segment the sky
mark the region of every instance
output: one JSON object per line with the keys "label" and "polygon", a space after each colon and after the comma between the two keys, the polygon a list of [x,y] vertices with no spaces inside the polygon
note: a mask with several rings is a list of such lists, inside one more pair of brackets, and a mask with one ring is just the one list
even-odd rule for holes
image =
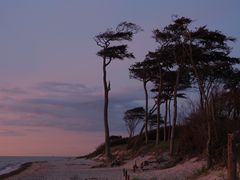
{"label": "sky", "polygon": [[85,154],[95,149],[103,140],[103,98],[102,75],[102,60],[95,55],[99,48],[93,40],[94,36],[104,31],[108,28],[113,28],[122,21],[128,21],[140,25],[144,31],[137,34],[129,44],[130,50],[134,52],[136,59],[112,62],[108,69],[108,77],[111,83],[109,115],[110,133],[117,135],[127,135],[124,123],[122,119],[124,111],[142,104],[144,96],[140,81],[129,79],[128,67],[135,62],[143,60],[146,53],[157,48],[157,45],[152,38],[152,29],[161,28],[169,24],[173,15],[185,16],[194,20],[193,26],[207,25],[212,30],[219,30],[228,35],[239,39],[235,44],[230,44],[233,48],[232,55],[240,57],[240,26],[239,21],[240,13],[239,9],[240,5],[240,0],[203,0],[199,1],[193,0],[147,0],[123,0],[119,1],[109,0],[12,0],[0,0],[0,146],[0,156],[9,155],[23,155],[40,156],[44,155],[65,156],[75,156]]}

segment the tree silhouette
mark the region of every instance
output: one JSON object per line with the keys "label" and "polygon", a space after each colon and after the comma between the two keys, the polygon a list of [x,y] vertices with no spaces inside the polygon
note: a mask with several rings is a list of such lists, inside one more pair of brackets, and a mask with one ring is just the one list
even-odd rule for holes
{"label": "tree silhouette", "polygon": [[[164,122],[164,141],[167,141],[167,137],[171,135],[167,135],[167,117],[169,117],[169,121],[168,123],[170,127],[171,125],[171,121],[170,116],[169,114],[171,113],[170,106],[169,104],[173,97],[174,87],[175,85],[176,73],[177,72],[172,69],[170,70],[165,72],[164,76],[163,77],[161,90],[161,94],[159,94],[159,84],[157,83],[154,84],[154,88],[151,91],[157,94],[156,95],[154,98],[157,99],[156,101],[158,101],[159,98],[160,100],[159,104],[165,104],[165,110],[163,122]],[[178,91],[183,91],[188,88],[190,87],[190,78],[189,76],[184,78],[184,77],[183,73],[182,76],[181,76],[178,88]],[[178,98],[186,98],[185,95],[186,94],[182,92],[178,92],[176,96]],[[156,141],[158,137],[158,128],[157,130]],[[169,134],[171,131],[171,129],[169,129]],[[157,141],[156,144],[158,144]],[[158,109],[158,111],[157,114],[159,111]]]}
{"label": "tree silhouette", "polygon": [[152,78],[154,73],[152,70],[153,67],[151,63],[148,62],[150,61],[145,60],[141,62],[136,62],[135,64],[131,65],[130,69],[129,67],[130,74],[130,78],[138,79],[139,80],[143,82],[143,86],[145,95],[145,124],[144,122],[145,130],[145,143],[148,144],[148,117],[149,113],[148,106],[148,95],[147,84]]}
{"label": "tree silhouette", "polygon": [[[145,137],[147,144],[148,138],[148,124],[151,115],[157,110],[157,115],[155,112],[152,123],[156,122],[157,126],[156,144],[159,144],[160,108],[160,104],[165,102],[164,131],[164,140],[166,140],[167,115],[170,119],[170,114],[171,101],[173,101],[173,111],[172,122],[169,120],[169,126],[171,126],[170,149],[170,155],[174,152],[175,129],[178,109],[177,102],[178,98],[184,98],[186,94],[178,92],[191,86],[197,87],[199,92],[199,100],[200,104],[199,109],[204,120],[203,124],[207,127],[206,132],[207,141],[206,146],[208,169],[212,165],[212,153],[215,144],[219,143],[214,139],[217,139],[216,134],[217,130],[216,121],[216,116],[214,100],[218,94],[217,89],[228,89],[221,95],[229,97],[229,101],[225,101],[228,105],[223,112],[228,114],[231,119],[238,118],[240,113],[237,94],[239,94],[240,84],[239,82],[240,78],[239,68],[234,68],[235,65],[240,63],[240,59],[229,56],[232,48],[228,46],[228,42],[234,42],[235,38],[229,37],[219,31],[211,31],[206,26],[198,27],[193,30],[189,28],[193,21],[189,18],[183,17],[174,17],[172,23],[161,29],[156,29],[153,31],[154,37],[159,46],[155,52],[149,52],[146,56],[144,62],[138,62],[130,67],[130,78],[134,78],[143,82],[145,97]],[[147,83],[152,82],[154,86],[153,92],[157,95],[154,97],[155,103],[152,109],[148,112],[148,98]]]}
{"label": "tree silhouette", "polygon": [[157,42],[161,44],[165,43],[173,47],[173,51],[175,62],[175,67],[177,74],[173,95],[174,105],[173,122],[172,126],[170,146],[170,153],[173,154],[174,138],[174,131],[177,114],[177,92],[183,74],[188,75],[185,77],[189,78],[189,74],[191,74],[193,79],[198,86],[200,97],[201,108],[204,113],[204,118],[207,122],[208,140],[206,145],[208,158],[208,167],[211,167],[211,159],[212,132],[215,127],[213,125],[214,113],[210,105],[211,105],[210,100],[213,95],[213,90],[223,84],[228,75],[232,74],[234,64],[239,63],[239,59],[233,58],[229,56],[231,49],[226,43],[230,41],[234,41],[234,38],[228,37],[219,31],[209,31],[206,26],[199,27],[192,30],[188,29],[193,20],[188,18],[182,17],[174,19],[173,23],[165,27],[161,30],[156,29],[154,32],[154,36]]}
{"label": "tree silhouette", "polygon": [[174,61],[174,67],[176,70],[176,76],[174,89],[173,94],[173,103],[174,107],[171,133],[170,144],[170,154],[173,154],[175,131],[176,122],[177,118],[177,93],[179,86],[181,73],[186,70],[184,70],[184,67],[186,63],[186,54],[185,54],[183,45],[184,43],[184,33],[188,27],[191,22],[191,20],[187,18],[181,17],[183,18],[178,18],[174,20],[173,19],[173,23],[167,26],[162,29],[161,30],[157,29],[153,31],[155,40],[161,45],[164,44],[168,46],[168,48],[172,48],[171,54],[171,58],[173,55]]}
{"label": "tree silhouette", "polygon": [[109,135],[108,114],[108,110],[109,92],[111,88],[110,85],[110,81],[107,82],[107,66],[115,59],[122,60],[126,58],[134,58],[134,57],[133,53],[129,52],[128,51],[128,46],[125,44],[115,45],[118,43],[116,42],[128,41],[132,41],[133,36],[140,31],[141,31],[141,28],[135,24],[128,22],[122,22],[115,28],[117,29],[108,29],[103,33],[96,35],[94,39],[97,44],[101,49],[101,50],[97,52],[97,55],[101,57],[103,61],[103,74],[104,96],[104,118],[105,140],[105,155],[108,161],[109,160],[111,159],[110,145],[109,142]]}
{"label": "tree silhouette", "polygon": [[125,122],[129,135],[130,138],[134,136],[135,130],[137,126],[140,122],[144,120],[145,111],[143,107],[138,107],[131,109],[127,110],[124,114],[124,118],[123,119]]}
{"label": "tree silhouette", "polygon": [[[173,64],[172,59],[169,55],[171,56],[171,53],[169,53],[169,48],[168,50],[167,46],[162,45],[161,48],[158,49],[154,52],[149,52],[146,56],[146,60],[150,61],[153,66],[155,66],[152,70],[154,74],[154,77],[153,75],[151,81],[155,86],[155,87],[152,91],[157,93],[156,98],[155,96],[156,102],[155,100],[157,107],[157,115],[156,113],[157,119],[156,117],[157,121],[156,140],[156,144],[157,146],[160,142],[160,121],[161,117],[160,110],[160,106],[162,102],[163,97],[162,96],[162,92],[164,88],[165,78],[166,80],[166,74],[172,67]],[[166,137],[166,123],[164,123],[164,141]]]}
{"label": "tree silhouette", "polygon": [[226,44],[230,41],[235,41],[235,39],[231,37],[228,37],[219,31],[211,31],[204,26],[198,28],[194,31],[187,29],[185,33],[186,45],[185,45],[189,60],[189,65],[192,71],[198,85],[200,96],[201,107],[204,112],[207,123],[208,139],[206,147],[207,149],[207,160],[208,158],[207,165],[209,169],[212,165],[212,147],[213,143],[212,132],[215,127],[214,124],[214,113],[211,104],[210,100],[213,95],[213,89],[220,86],[218,84],[224,83],[224,79],[233,71],[233,66],[235,63],[239,63],[239,59],[230,57],[231,48]]}

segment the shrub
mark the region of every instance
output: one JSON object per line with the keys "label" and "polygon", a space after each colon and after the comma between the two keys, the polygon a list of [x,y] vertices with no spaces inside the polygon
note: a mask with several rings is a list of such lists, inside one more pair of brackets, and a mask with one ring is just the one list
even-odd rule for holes
{"label": "shrub", "polygon": [[[238,93],[228,92],[225,91],[221,92],[216,92],[212,97],[210,101],[210,105],[212,108],[210,116],[206,118],[211,118],[212,128],[211,130],[212,134],[211,152],[213,160],[213,163],[226,162],[227,154],[227,134],[235,131],[240,129],[240,108],[239,104],[240,98]],[[179,152],[186,155],[194,155],[205,152],[207,139],[207,120],[203,117],[206,117],[203,111],[202,111],[200,107],[195,109],[189,116],[185,118],[182,129],[180,135],[181,133],[179,144]]]}

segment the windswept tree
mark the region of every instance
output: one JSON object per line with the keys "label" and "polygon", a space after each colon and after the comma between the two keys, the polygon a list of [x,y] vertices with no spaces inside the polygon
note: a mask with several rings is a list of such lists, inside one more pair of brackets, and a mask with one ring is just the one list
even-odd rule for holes
{"label": "windswept tree", "polygon": [[[168,123],[170,128],[171,124],[171,120],[170,118],[171,116],[169,115],[171,112],[170,104],[169,104],[173,96],[174,89],[177,72],[173,70],[169,70],[164,74],[161,86],[161,92],[159,95],[159,84],[157,83],[154,84],[154,88],[151,91],[157,94],[156,95],[154,98],[155,98],[157,102],[156,104],[165,104],[164,111],[165,109],[163,121],[164,125],[163,129],[164,131],[163,136],[164,134],[163,138],[165,142],[167,141],[167,137],[170,137],[170,134],[167,134],[167,125]],[[182,73],[181,77],[179,81],[179,85],[177,91],[178,91],[176,97],[179,98],[185,99],[186,97],[184,91],[185,90],[191,86],[190,78],[191,77],[186,74]],[[157,126],[156,140],[156,142],[159,137],[159,131]],[[156,114],[160,113],[160,106],[159,109]],[[169,116],[169,121],[167,124],[167,119]],[[171,129],[169,129],[169,133],[171,133]],[[158,100],[158,99],[160,99],[159,103]],[[158,144],[157,141],[156,144]]]}
{"label": "windswept tree", "polygon": [[214,113],[210,102],[212,98],[214,89],[223,85],[225,77],[231,75],[234,70],[233,67],[234,64],[239,63],[239,59],[230,56],[231,48],[228,44],[228,42],[235,41],[235,39],[231,37],[225,36],[222,32],[218,31],[213,31],[209,30],[205,25],[201,27],[197,28],[193,31],[188,29],[184,32],[186,44],[185,46],[189,61],[189,66],[198,85],[200,95],[201,109],[203,110],[207,124],[208,138],[206,148],[208,158],[207,165],[209,169],[212,165],[212,158],[213,140],[214,118]]}
{"label": "windswept tree", "polygon": [[173,23],[167,26],[163,29],[154,31],[156,41],[161,43],[166,42],[173,47],[173,51],[175,59],[175,66],[177,73],[173,96],[174,102],[173,124],[171,134],[170,152],[172,155],[174,142],[174,129],[176,121],[177,111],[176,112],[177,106],[177,90],[179,86],[181,77],[183,73],[190,73],[198,86],[200,97],[201,108],[204,113],[203,116],[206,121],[208,138],[206,146],[206,150],[208,159],[208,167],[211,167],[212,163],[213,136],[214,122],[214,112],[211,106],[212,93],[214,89],[223,86],[224,78],[233,71],[233,64],[239,63],[239,59],[230,57],[231,48],[228,46],[228,42],[234,41],[234,38],[228,37],[219,31],[211,31],[206,26],[198,27],[191,31],[189,27],[193,21],[188,18],[183,17],[174,19]]}
{"label": "windswept tree", "polygon": [[[160,118],[161,120],[160,107],[161,103],[163,103],[162,91],[163,91],[166,78],[166,74],[172,67],[173,61],[173,57],[171,57],[171,53],[169,53],[169,48],[168,50],[167,46],[162,45],[161,48],[158,49],[154,52],[149,52],[146,56],[146,60],[152,63],[152,65],[156,68],[152,68],[152,70],[154,74],[151,80],[155,87],[151,90],[156,93],[155,100],[157,108],[157,121],[156,140],[156,144],[157,146],[160,142]],[[164,127],[164,138],[165,140],[166,130],[166,122],[165,120]]]}
{"label": "windswept tree", "polygon": [[103,75],[104,97],[104,118],[105,140],[105,155],[108,161],[111,157],[110,147],[109,136],[108,113],[109,92],[111,88],[110,85],[110,81],[107,80],[107,68],[112,61],[118,59],[118,60],[122,60],[126,58],[134,58],[134,56],[132,52],[128,52],[128,45],[126,44],[118,44],[119,42],[128,41],[132,41],[133,36],[140,31],[141,31],[141,28],[135,24],[127,22],[122,22],[114,29],[107,29],[106,31],[95,36],[94,40],[101,49],[97,52],[97,55],[101,57],[103,62],[102,71],[103,69]]}
{"label": "windswept tree", "polygon": [[138,124],[144,120],[145,111],[143,107],[138,107],[131,109],[127,110],[124,114],[124,118],[123,119],[125,123],[130,138],[134,136],[135,134],[135,130]]}
{"label": "windswept tree", "polygon": [[175,129],[177,118],[177,92],[179,87],[181,75],[184,70],[186,63],[186,55],[185,53],[183,43],[184,45],[184,33],[187,29],[191,21],[190,19],[182,17],[183,18],[178,18],[174,20],[173,19],[173,23],[167,26],[162,29],[157,29],[153,31],[155,40],[161,45],[164,44],[164,46],[167,46],[173,50],[170,52],[174,58],[174,68],[176,71],[176,76],[173,94],[173,107],[174,105],[173,113],[173,117],[171,133],[170,144],[170,154],[173,154],[174,146],[175,133]]}
{"label": "windswept tree", "polygon": [[146,61],[138,62],[134,63],[136,64],[131,65],[130,69],[129,67],[130,74],[130,78],[138,79],[138,80],[142,81],[145,95],[145,120],[144,124],[145,132],[145,143],[148,144],[148,119],[149,114],[148,105],[148,99],[149,99],[148,94],[147,83],[152,79],[154,72],[153,74],[152,68],[153,68],[152,64],[145,60]]}

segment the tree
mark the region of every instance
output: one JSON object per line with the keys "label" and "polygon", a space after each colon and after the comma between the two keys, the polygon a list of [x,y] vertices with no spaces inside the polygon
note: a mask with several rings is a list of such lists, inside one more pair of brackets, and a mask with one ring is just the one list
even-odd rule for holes
{"label": "tree", "polygon": [[128,41],[132,41],[133,35],[137,33],[141,30],[141,28],[135,24],[127,22],[122,22],[117,26],[115,30],[111,29],[107,29],[104,33],[97,34],[94,39],[97,44],[101,49],[101,50],[97,52],[97,55],[101,57],[103,61],[103,67],[102,65],[103,73],[104,97],[104,118],[105,140],[105,155],[108,161],[111,157],[110,147],[109,136],[108,113],[108,110],[109,92],[111,88],[110,85],[110,81],[107,82],[107,68],[111,62],[115,59],[122,60],[126,58],[134,58],[134,57],[133,53],[129,52],[128,51],[128,46],[125,44],[116,45],[117,42]]}
{"label": "tree", "polygon": [[215,84],[217,83],[222,84],[225,77],[233,71],[233,66],[235,63],[239,63],[239,59],[230,57],[231,48],[227,45],[229,41],[235,41],[235,39],[231,37],[228,37],[219,31],[213,31],[209,30],[206,26],[202,26],[193,31],[186,29],[185,36],[186,45],[185,46],[189,61],[189,65],[197,82],[200,95],[201,108],[204,112],[207,123],[208,138],[206,147],[207,155],[207,165],[209,169],[212,165],[212,156],[213,134],[212,132],[215,127],[214,124],[214,113],[211,104],[210,100],[213,95],[213,89],[220,86]]}
{"label": "tree", "polygon": [[148,95],[147,84],[151,79],[152,78],[154,73],[153,73],[152,69],[153,65],[149,63],[149,61],[144,60],[146,61],[141,62],[137,62],[134,64],[129,68],[130,74],[130,78],[138,79],[139,80],[143,82],[143,86],[145,95],[145,120],[144,124],[145,128],[145,143],[148,144],[148,119],[149,114],[148,107]]}
{"label": "tree", "polygon": [[144,120],[144,117],[145,111],[143,107],[138,107],[131,109],[127,110],[124,114],[124,118],[123,119],[125,122],[129,135],[130,138],[134,136],[135,130],[137,126],[140,122]]}
{"label": "tree", "polygon": [[[227,73],[227,76],[224,77],[224,81],[225,83],[224,88],[226,92],[223,93],[224,98],[223,102],[225,110],[225,112],[230,120],[235,120],[240,119],[240,95],[239,97],[240,91],[240,69],[236,68],[234,68],[233,71]],[[239,60],[240,62],[240,59]]]}
{"label": "tree", "polygon": [[239,59],[230,57],[231,48],[226,44],[230,41],[234,41],[234,38],[228,37],[219,31],[211,31],[204,26],[196,28],[190,31],[189,27],[192,22],[189,18],[182,17],[174,20],[173,23],[167,26],[162,30],[155,30],[154,32],[156,41],[160,43],[165,42],[172,46],[175,59],[175,68],[177,72],[176,81],[173,95],[174,103],[173,124],[171,134],[170,151],[171,155],[173,151],[174,129],[176,121],[177,109],[176,93],[183,72],[191,74],[193,79],[198,86],[200,97],[200,102],[202,111],[207,124],[208,138],[206,147],[208,159],[208,167],[211,167],[211,151],[213,142],[212,133],[213,129],[215,128],[213,124],[215,119],[214,114],[214,110],[211,106],[210,100],[211,101],[213,94],[213,90],[217,87],[223,86],[225,76],[232,74],[234,62],[235,63],[239,62]]}
{"label": "tree", "polygon": [[173,118],[172,125],[170,143],[170,154],[173,154],[174,147],[175,129],[177,117],[177,92],[179,87],[180,81],[180,77],[183,72],[185,67],[186,61],[186,56],[183,45],[184,43],[184,33],[187,29],[191,21],[190,19],[182,17],[183,18],[178,18],[174,20],[173,19],[173,23],[167,26],[162,29],[161,30],[157,29],[153,31],[155,40],[161,45],[163,44],[169,48],[170,49],[172,49],[171,53],[171,57],[173,57],[174,63],[174,68],[176,71],[176,76],[173,94],[173,103],[174,107],[173,114]]}
{"label": "tree", "polygon": [[[152,71],[154,71],[154,75],[151,80],[155,87],[151,90],[157,94],[155,98],[156,99],[157,111],[157,121],[156,140],[156,144],[157,146],[160,142],[160,121],[161,117],[160,110],[160,106],[163,102],[161,101],[163,100],[162,91],[163,91],[166,78],[166,74],[172,67],[172,58],[168,56],[170,55],[171,57],[171,53],[169,53],[169,48],[168,50],[167,46],[162,45],[161,48],[158,49],[154,52],[149,52],[146,56],[146,60],[150,61],[155,68],[152,68]],[[166,121],[164,121],[164,141],[166,137]]]}

